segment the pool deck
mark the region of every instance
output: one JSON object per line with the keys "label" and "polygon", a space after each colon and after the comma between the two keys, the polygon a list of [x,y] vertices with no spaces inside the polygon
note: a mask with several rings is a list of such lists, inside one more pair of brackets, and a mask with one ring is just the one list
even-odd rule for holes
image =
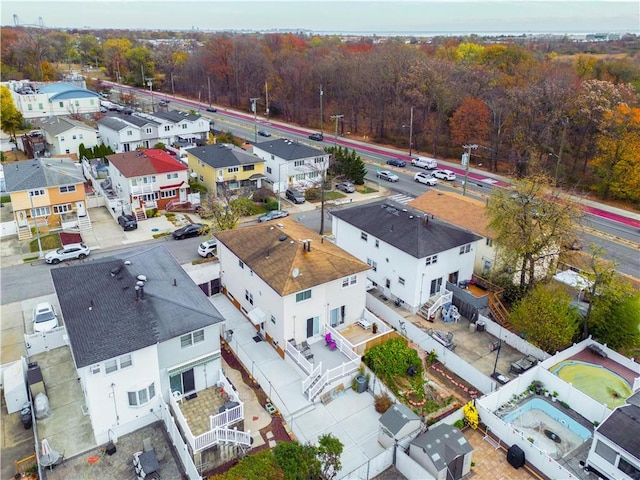
{"label": "pool deck", "polygon": [[638,375],[634,372],[611,359],[601,357],[592,352],[587,349],[584,349],[566,360],[568,361],[582,361],[597,365],[600,365],[623,378],[628,382],[631,388],[634,384],[634,380]]}

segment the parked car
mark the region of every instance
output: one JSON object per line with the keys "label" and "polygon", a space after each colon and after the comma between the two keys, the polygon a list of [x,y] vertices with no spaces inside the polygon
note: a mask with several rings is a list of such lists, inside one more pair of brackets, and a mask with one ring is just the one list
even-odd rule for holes
{"label": "parked car", "polygon": [[454,181],[456,178],[456,174],[453,172],[449,170],[434,170],[432,174],[434,177],[445,180],[450,181]]}
{"label": "parked car", "polygon": [[162,106],[168,106],[169,102],[170,104],[169,100],[167,100],[163,99],[159,101],[159,105]]}
{"label": "parked car", "polygon": [[209,112],[213,112],[213,113],[217,112],[217,108],[212,106],[210,106],[206,108],[206,111]]}
{"label": "parked car", "polygon": [[130,214],[125,214],[118,217],[118,224],[122,227],[124,231],[129,231],[134,230],[138,228],[136,217]]}
{"label": "parked car", "polygon": [[198,250],[198,254],[203,257],[209,258],[213,256],[217,253],[217,239],[213,238],[204,242],[199,245]]}
{"label": "parked car", "polygon": [[319,141],[323,141],[324,138],[322,133],[312,133],[314,134],[310,134],[308,138],[312,140]]}
{"label": "parked car", "polygon": [[355,187],[352,183],[348,182],[341,182],[336,185],[336,190],[338,190],[342,191],[346,193],[351,193],[355,192]]}
{"label": "parked car", "polygon": [[57,264],[63,261],[75,259],[84,259],[90,254],[90,248],[85,243],[81,242],[82,243],[75,243],[69,244],[47,254],[46,253],[45,259],[46,263],[53,264]]}
{"label": "parked car", "polygon": [[270,137],[271,135],[271,133],[269,131],[265,130],[258,130],[258,135],[265,137]]}
{"label": "parked car", "polygon": [[209,230],[202,224],[194,223],[181,228],[174,231],[172,235],[174,239],[181,240],[185,238],[197,236],[205,233]]}
{"label": "parked car", "polygon": [[430,170],[436,169],[438,165],[436,160],[428,157],[417,157],[412,159],[411,163],[415,166],[420,168],[424,168]]}
{"label": "parked car", "polygon": [[291,200],[293,203],[297,204],[301,204],[305,202],[306,200],[304,193],[303,193],[298,190],[290,188],[289,187],[286,191],[285,195],[287,199]]}
{"label": "parked car", "polygon": [[378,178],[391,182],[397,182],[399,181],[399,177],[391,172],[389,171],[383,170],[377,172],[376,175]]}
{"label": "parked car", "polygon": [[33,328],[34,332],[42,332],[51,330],[58,326],[58,318],[54,307],[50,302],[38,303],[33,311]]}
{"label": "parked car", "polygon": [[289,214],[288,212],[281,210],[273,210],[266,213],[258,218],[258,222],[264,222],[276,219],[281,218],[287,217]]}
{"label": "parked car", "polygon": [[404,160],[397,158],[392,158],[394,159],[387,160],[386,164],[398,167],[404,167],[406,166],[406,162]]}
{"label": "parked car", "polygon": [[433,186],[437,185],[438,181],[437,179],[433,177],[429,174],[422,172],[417,172],[414,177],[414,181],[428,185]]}

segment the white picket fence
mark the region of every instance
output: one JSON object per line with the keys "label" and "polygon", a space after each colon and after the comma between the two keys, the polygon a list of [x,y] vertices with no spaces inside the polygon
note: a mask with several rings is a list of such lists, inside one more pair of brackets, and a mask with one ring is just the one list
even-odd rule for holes
{"label": "white picket fence", "polygon": [[171,413],[169,406],[160,397],[161,414],[165,427],[174,447],[175,451],[180,459],[187,476],[191,480],[202,480],[202,479],[192,458],[187,445],[183,440],[175,420]]}
{"label": "white picket fence", "polygon": [[24,335],[25,345],[29,356],[33,356],[57,348],[68,345],[68,338],[65,325],[63,325],[48,331]]}

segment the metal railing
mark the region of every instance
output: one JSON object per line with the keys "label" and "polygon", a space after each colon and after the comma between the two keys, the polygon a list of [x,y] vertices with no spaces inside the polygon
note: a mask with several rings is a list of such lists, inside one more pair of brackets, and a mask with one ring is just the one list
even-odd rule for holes
{"label": "metal railing", "polygon": [[302,383],[302,393],[304,394],[309,388],[315,379],[319,377],[321,370],[322,372],[322,362],[318,362],[320,363],[311,371],[309,375]]}

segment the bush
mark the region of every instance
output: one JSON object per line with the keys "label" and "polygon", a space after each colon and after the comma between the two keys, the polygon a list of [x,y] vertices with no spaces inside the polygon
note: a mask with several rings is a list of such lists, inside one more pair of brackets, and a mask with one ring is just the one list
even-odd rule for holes
{"label": "bush", "polygon": [[321,198],[321,192],[319,188],[317,187],[313,187],[308,189],[305,191],[305,197],[307,201],[311,201],[318,200]]}
{"label": "bush", "polygon": [[276,195],[270,190],[266,188],[261,188],[256,190],[253,194],[253,200],[258,203],[266,203],[270,200],[276,199]]}
{"label": "bush", "polygon": [[157,216],[158,214],[158,210],[157,208],[153,208],[145,211],[147,219],[148,218],[153,218]]}
{"label": "bush", "polygon": [[393,403],[393,401],[389,395],[384,391],[382,394],[374,396],[374,407],[377,413],[384,413],[390,408]]}
{"label": "bush", "polygon": [[189,182],[189,186],[192,194],[193,193],[207,193],[208,190],[207,187],[201,184],[195,180],[191,180]]}
{"label": "bush", "polygon": [[272,198],[268,198],[270,199],[267,199],[265,207],[267,211],[277,210],[279,205],[277,200]]}

